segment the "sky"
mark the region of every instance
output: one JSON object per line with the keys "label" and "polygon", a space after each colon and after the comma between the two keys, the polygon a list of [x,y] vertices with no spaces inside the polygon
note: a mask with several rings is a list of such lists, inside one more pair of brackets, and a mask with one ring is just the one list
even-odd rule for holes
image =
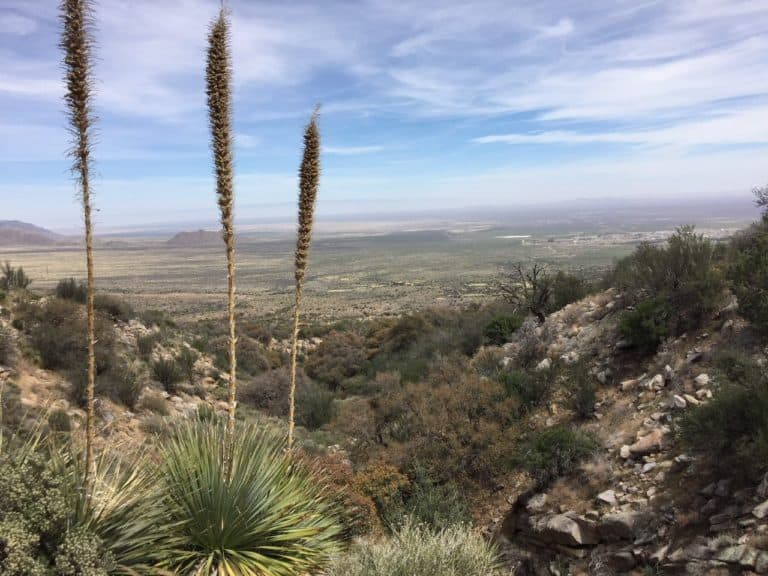
{"label": "sky", "polygon": [[[302,132],[316,102],[322,104],[323,172],[318,208],[320,217],[546,203],[622,197],[681,198],[708,195],[748,196],[751,187],[768,183],[768,2],[761,0],[539,0],[230,0],[235,92],[236,215],[242,219],[291,217],[295,207]],[[204,87],[207,28],[219,10],[219,0],[100,0],[95,9],[97,52],[94,107],[99,117],[95,181],[96,229],[150,223],[216,220]],[[64,106],[57,3],[53,0],[0,0],[0,219],[18,219],[60,229],[79,225],[80,207],[65,155],[69,144]]]}

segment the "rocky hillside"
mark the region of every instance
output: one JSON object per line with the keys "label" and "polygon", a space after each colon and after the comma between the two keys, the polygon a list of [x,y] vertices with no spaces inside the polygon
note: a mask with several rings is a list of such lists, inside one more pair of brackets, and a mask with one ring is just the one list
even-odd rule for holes
{"label": "rocky hillside", "polygon": [[[549,317],[537,331],[545,346],[536,370],[549,370],[554,362],[571,363],[586,359],[596,382],[601,385],[593,416],[582,426],[600,440],[601,449],[575,473],[540,491],[527,479],[504,491],[505,503],[498,506],[486,529],[499,543],[518,574],[768,574],[768,475],[756,486],[737,476],[717,474],[706,459],[688,453],[674,432],[679,418],[686,412],[710,401],[719,386],[719,374],[712,361],[717,352],[738,342],[747,347],[752,340],[748,326],[735,316],[736,302],[725,307],[703,329],[668,342],[656,355],[641,363],[631,358],[618,334],[619,312],[626,308],[620,295],[613,289],[568,306]],[[552,426],[565,416],[567,409],[555,400],[539,417],[543,426]],[[523,336],[505,346],[505,363],[514,360],[524,345]],[[750,350],[760,364],[766,362],[762,349]]]}
{"label": "rocky hillside", "polygon": [[212,245],[221,242],[221,235],[219,232],[200,229],[196,231],[183,231],[178,233],[166,241],[166,245],[173,247],[193,247],[205,245]]}

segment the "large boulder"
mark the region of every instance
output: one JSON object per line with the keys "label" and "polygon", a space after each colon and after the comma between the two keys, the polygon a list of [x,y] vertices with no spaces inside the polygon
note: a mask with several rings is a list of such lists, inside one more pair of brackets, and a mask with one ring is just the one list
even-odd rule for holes
{"label": "large boulder", "polygon": [[629,452],[634,456],[641,456],[657,452],[663,447],[669,429],[665,427],[655,429],[648,434],[640,438],[633,444],[629,446]]}
{"label": "large boulder", "polygon": [[606,515],[601,520],[599,526],[599,534],[602,540],[608,542],[615,542],[625,540],[634,541],[638,531],[641,527],[642,523],[642,518],[640,514],[631,512],[624,512]]}
{"label": "large boulder", "polygon": [[533,519],[532,524],[534,535],[538,540],[548,544],[557,544],[572,547],[586,546],[598,544],[600,540],[596,524],[579,515],[571,513],[549,515]]}

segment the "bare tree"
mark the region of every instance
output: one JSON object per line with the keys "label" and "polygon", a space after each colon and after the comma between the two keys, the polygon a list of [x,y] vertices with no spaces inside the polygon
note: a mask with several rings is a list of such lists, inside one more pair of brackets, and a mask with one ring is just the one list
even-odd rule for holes
{"label": "bare tree", "polygon": [[526,310],[535,316],[540,323],[544,322],[549,309],[552,295],[552,278],[546,266],[539,263],[534,263],[530,266],[525,266],[520,263],[512,265],[512,272],[507,275],[508,282],[501,284],[500,288],[505,298],[517,306]]}

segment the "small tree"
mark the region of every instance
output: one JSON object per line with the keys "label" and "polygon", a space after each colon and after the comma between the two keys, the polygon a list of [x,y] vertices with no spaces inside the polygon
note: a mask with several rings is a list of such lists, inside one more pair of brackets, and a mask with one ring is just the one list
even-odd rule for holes
{"label": "small tree", "polygon": [[9,291],[27,289],[31,283],[31,279],[26,275],[22,267],[14,268],[9,261],[6,261],[0,270],[2,272],[2,276],[0,279],[0,290]]}
{"label": "small tree", "polygon": [[764,186],[760,187],[753,187],[752,192],[755,197],[755,204],[762,210],[764,214],[768,214],[768,183]]}
{"label": "small tree", "polygon": [[512,266],[512,272],[508,274],[509,282],[502,284],[500,288],[505,298],[517,306],[528,311],[535,316],[540,323],[544,322],[549,311],[553,285],[552,278],[546,266],[540,263],[535,263],[527,268],[519,263]]}

